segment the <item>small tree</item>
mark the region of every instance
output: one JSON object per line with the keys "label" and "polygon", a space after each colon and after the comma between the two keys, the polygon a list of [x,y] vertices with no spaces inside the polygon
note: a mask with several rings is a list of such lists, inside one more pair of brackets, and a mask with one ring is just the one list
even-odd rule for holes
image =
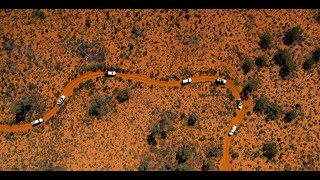
{"label": "small tree", "polygon": [[312,58],[307,59],[305,62],[304,62],[302,67],[303,67],[304,70],[307,70],[311,68],[314,63],[315,65],[315,60]]}
{"label": "small tree", "polygon": [[247,58],[246,59],[243,64],[242,67],[243,70],[245,74],[249,73],[254,67],[254,63],[251,59]]}
{"label": "small tree", "polygon": [[217,156],[221,155],[221,148],[219,147],[214,147],[210,149],[207,154],[206,153],[207,158],[214,157],[219,157]]}
{"label": "small tree", "polygon": [[199,116],[195,113],[193,112],[190,116],[189,114],[188,122],[188,126],[193,126],[195,123],[199,118]]}
{"label": "small tree", "polygon": [[263,97],[259,99],[258,100],[255,104],[253,108],[253,112],[257,113],[255,112],[263,113],[268,107],[268,102],[266,98]]}
{"label": "small tree", "polygon": [[117,98],[118,102],[122,103],[128,100],[129,100],[129,93],[127,89],[125,89],[118,91],[118,93]]}
{"label": "small tree", "polygon": [[263,56],[260,56],[255,59],[255,63],[258,67],[259,68],[265,67],[267,64],[267,57],[265,55],[261,55]]}
{"label": "small tree", "polygon": [[263,146],[263,156],[268,157],[266,158],[271,159],[275,157],[278,152],[277,147],[277,145],[276,144],[272,142],[267,142],[269,143],[265,143]]}
{"label": "small tree", "polygon": [[286,32],[285,33],[284,44],[289,46],[293,44],[294,41],[301,41],[302,39],[302,33],[303,31],[301,27],[299,26],[297,26],[290,29]]}
{"label": "small tree", "polygon": [[317,13],[315,16],[315,20],[319,23],[320,23],[320,13]]}
{"label": "small tree", "polygon": [[291,111],[285,114],[284,121],[285,123],[289,123],[293,121],[292,120],[296,118],[298,116],[296,110],[291,110]]}
{"label": "small tree", "polygon": [[296,70],[296,66],[292,59],[292,56],[288,49],[280,49],[273,58],[275,64],[281,67],[280,71],[280,75],[283,79],[284,78],[290,74],[291,74]]}
{"label": "small tree", "polygon": [[100,96],[96,96],[92,99],[89,111],[89,115],[92,116],[96,116],[96,117],[101,115],[101,113],[100,109],[103,104],[104,104],[104,100],[102,100]]}
{"label": "small tree", "polygon": [[233,152],[231,156],[233,160],[234,159],[235,159],[239,157],[239,154],[237,152]]}
{"label": "small tree", "polygon": [[208,163],[204,163],[202,166],[202,171],[206,171],[213,170],[214,167],[212,163],[210,162],[206,162]]}
{"label": "small tree", "polygon": [[176,156],[176,161],[177,159],[179,164],[182,163],[186,162],[190,156],[192,152],[192,149],[189,147],[181,147],[183,148],[179,148],[177,153]]}
{"label": "small tree", "polygon": [[270,48],[270,46],[272,42],[272,36],[268,33],[264,34],[264,35],[260,37],[260,39],[259,43],[258,43],[261,48],[262,49],[266,49]]}
{"label": "small tree", "polygon": [[312,57],[316,63],[317,62],[320,60],[320,48],[317,49],[313,52]]}
{"label": "small tree", "polygon": [[86,27],[90,27],[91,25],[91,21],[89,17],[86,17],[85,25]]}
{"label": "small tree", "polygon": [[240,94],[242,98],[246,100],[247,99],[248,99],[250,93],[251,93],[257,90],[261,84],[261,79],[259,78],[251,78],[253,79],[249,79],[247,83],[244,86]]}

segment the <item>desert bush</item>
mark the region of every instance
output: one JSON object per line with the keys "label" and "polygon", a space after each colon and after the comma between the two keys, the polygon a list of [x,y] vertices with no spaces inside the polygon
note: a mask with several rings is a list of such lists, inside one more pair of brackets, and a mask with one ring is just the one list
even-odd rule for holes
{"label": "desert bush", "polygon": [[176,155],[176,161],[177,159],[179,164],[182,163],[186,162],[190,156],[192,152],[192,149],[190,147],[186,146],[182,147],[181,146],[178,150],[178,151]]}
{"label": "desert bush", "polygon": [[203,164],[201,169],[203,170],[201,171],[206,171],[213,170],[213,166],[214,167],[212,163],[210,162],[205,163]]}
{"label": "desert bush", "polygon": [[254,63],[251,59],[247,58],[246,58],[242,66],[242,68],[245,74],[249,73],[254,67]]}
{"label": "desert bush", "polygon": [[265,33],[264,35],[260,37],[260,39],[259,43],[258,43],[261,48],[262,49],[266,49],[270,48],[270,46],[272,42],[272,37],[269,33]]}
{"label": "desert bush", "polygon": [[294,110],[290,110],[292,111],[286,113],[284,118],[284,122],[287,123],[293,122],[291,121],[296,118],[297,118],[298,115],[297,114],[296,110],[292,109]]}
{"label": "desert bush", "polygon": [[206,154],[207,159],[208,158],[212,157],[216,157],[220,156],[222,151],[221,147],[215,147],[211,148]]}
{"label": "desert bush", "polygon": [[250,79],[249,79],[247,83],[244,86],[240,94],[242,99],[248,99],[250,93],[251,93],[257,90],[260,86],[262,82],[260,78],[252,78]]}
{"label": "desert bush", "polygon": [[320,48],[316,49],[312,54],[312,57],[316,63],[317,62],[320,60]]}
{"label": "desert bush", "polygon": [[319,23],[320,23],[320,13],[317,13],[315,16],[315,20]]}
{"label": "desert bush", "polygon": [[129,93],[127,89],[122,89],[124,90],[119,90],[118,93],[117,98],[118,102],[122,103],[129,100]]}
{"label": "desert bush", "polygon": [[157,142],[155,138],[155,134],[151,133],[151,134],[147,136],[147,141],[149,145],[156,146],[157,144]]}
{"label": "desert bush", "polygon": [[266,158],[271,159],[275,157],[278,152],[277,147],[277,145],[276,144],[272,142],[267,142],[269,143],[265,143],[263,146],[263,156],[268,157]]}
{"label": "desert bush", "polygon": [[179,164],[176,170],[177,171],[193,171],[192,167],[190,165],[183,163],[184,164]]}
{"label": "desert bush", "polygon": [[44,12],[39,9],[35,9],[37,10],[33,10],[31,13],[32,17],[37,17],[41,19],[45,19],[46,16]]}
{"label": "desert bush", "polygon": [[288,49],[280,49],[273,58],[275,64],[281,67],[280,71],[280,75],[283,79],[284,78],[291,74],[296,70],[296,66],[292,59],[292,56]]}
{"label": "desert bush", "polygon": [[140,171],[145,171],[149,170],[149,166],[148,162],[144,160],[145,161],[141,161],[138,169]]}
{"label": "desert bush", "polygon": [[270,103],[265,97],[261,97],[256,103],[254,107],[253,108],[253,112],[257,113],[262,113],[267,115],[269,119],[274,120],[279,118],[279,117],[282,113],[282,108],[280,107],[275,103]]}
{"label": "desert bush", "polygon": [[106,102],[99,96],[95,96],[91,101],[89,112],[89,115],[92,116],[96,116],[96,117],[101,115],[101,109],[100,111],[101,106]]}
{"label": "desert bush", "polygon": [[193,113],[189,115],[188,120],[188,126],[193,126],[195,123],[199,118],[199,117],[194,111]]}
{"label": "desert bush", "polygon": [[290,29],[286,32],[285,33],[284,44],[289,46],[293,44],[294,41],[300,41],[302,40],[302,36],[303,30],[300,26],[295,26],[297,27],[294,27]]}
{"label": "desert bush", "polygon": [[259,56],[255,59],[255,63],[258,67],[259,68],[265,67],[267,64],[267,57],[264,55],[260,56]]}
{"label": "desert bush", "polygon": [[28,112],[30,112],[32,107],[33,107],[34,101],[33,97],[24,97],[24,98],[20,100],[16,100],[12,105],[10,108],[11,111],[14,115],[15,113],[15,123],[20,123],[20,122],[25,120],[25,117]]}
{"label": "desert bush", "polygon": [[90,27],[91,26],[91,22],[90,17],[86,17],[85,24],[86,27]]}
{"label": "desert bush", "polygon": [[6,51],[10,51],[9,52],[13,50],[14,46],[14,40],[12,39],[7,38],[4,34],[2,37],[3,40],[2,45]]}
{"label": "desert bush", "polygon": [[239,155],[237,152],[233,152],[231,155],[232,159],[235,159],[240,156]]}
{"label": "desert bush", "polygon": [[312,58],[307,59],[305,62],[304,62],[302,67],[303,67],[304,70],[307,70],[311,68],[314,63],[315,65],[315,60]]}

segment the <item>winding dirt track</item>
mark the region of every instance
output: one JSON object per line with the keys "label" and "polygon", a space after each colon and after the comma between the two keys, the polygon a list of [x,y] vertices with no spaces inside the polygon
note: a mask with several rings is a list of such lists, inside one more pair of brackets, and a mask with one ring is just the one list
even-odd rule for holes
{"label": "winding dirt track", "polygon": [[[127,74],[117,73],[117,77],[121,77],[124,79],[130,79],[134,81],[139,81],[151,85],[163,86],[168,87],[181,86],[181,81],[158,81],[145,76],[140,75],[136,74]],[[66,101],[72,95],[74,88],[78,87],[79,84],[84,82],[90,79],[93,79],[99,77],[104,76],[104,72],[87,72],[71,81],[65,88],[61,93],[66,96]],[[228,136],[227,133],[224,138],[223,151],[223,155],[220,166],[220,170],[227,171],[231,171],[230,162],[230,155],[229,153],[231,140],[232,136]],[[27,131],[32,128],[31,123],[26,124],[18,125],[0,125],[0,131],[5,132],[12,132]],[[232,125],[237,125],[238,127],[243,118],[245,109],[243,108],[241,110],[237,110],[237,116],[233,118],[230,124],[226,129],[228,133]],[[192,77],[192,83],[204,82],[208,81],[213,82],[218,78],[218,74],[213,76],[196,76]],[[228,80],[226,87],[231,90],[233,95],[236,99],[241,97],[240,96],[241,89],[234,84],[231,80]],[[43,116],[44,121],[48,121],[59,109],[59,106],[55,105],[53,109],[52,109]],[[243,107],[244,107],[249,104],[252,104],[252,102],[243,101]]]}

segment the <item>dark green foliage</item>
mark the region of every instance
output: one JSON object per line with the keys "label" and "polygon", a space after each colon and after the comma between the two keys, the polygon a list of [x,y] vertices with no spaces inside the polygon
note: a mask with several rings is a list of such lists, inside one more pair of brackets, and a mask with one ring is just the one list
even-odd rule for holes
{"label": "dark green foliage", "polygon": [[91,21],[89,17],[86,17],[85,25],[86,27],[90,27],[91,25]]}
{"label": "dark green foliage", "polygon": [[122,103],[129,100],[129,93],[127,89],[125,89],[118,91],[118,93],[117,98],[118,102]]}
{"label": "dark green foliage", "polygon": [[292,59],[292,55],[291,54],[288,50],[289,49],[280,49],[273,58],[275,64],[281,67],[280,71],[280,75],[283,79],[284,78],[291,74],[296,70],[296,66]]}
{"label": "dark green foliage", "polygon": [[221,155],[221,151],[222,151],[221,147],[214,147],[210,149],[206,155],[207,158],[216,157],[220,156]]}
{"label": "dark green foliage", "polygon": [[242,66],[242,68],[245,74],[249,73],[254,67],[254,63],[251,59],[247,58],[246,58]]}
{"label": "dark green foliage", "polygon": [[264,34],[264,35],[260,37],[260,39],[259,43],[258,43],[261,48],[262,49],[266,49],[270,48],[270,46],[272,42],[272,36],[269,34],[268,33]]}
{"label": "dark green foliage", "polygon": [[25,117],[27,113],[31,112],[31,110],[35,100],[35,97],[33,96],[29,96],[31,97],[26,97],[21,100],[17,100],[11,107],[11,111],[14,115],[15,113],[15,123],[20,123],[20,122],[25,120]]}
{"label": "dark green foliage", "polygon": [[236,117],[237,114],[235,110],[233,113],[233,117]]}
{"label": "dark green foliage", "polygon": [[100,109],[103,104],[104,106],[105,101],[98,96],[96,96],[92,99],[89,111],[89,115],[92,116],[96,116],[96,117],[100,115],[101,115],[101,111]]}
{"label": "dark green foliage", "polygon": [[213,166],[211,162],[206,162],[208,163],[204,163],[202,166],[202,171],[206,171],[213,170]]}
{"label": "dark green foliage", "polygon": [[249,94],[257,90],[261,84],[261,82],[262,82],[260,78],[251,78],[253,79],[249,79],[247,83],[244,86],[240,94],[242,99],[247,100],[249,96]]}
{"label": "dark green foliage", "polygon": [[147,161],[143,161],[139,163],[141,164],[140,165],[138,169],[140,171],[145,171],[149,170],[149,166]]}
{"label": "dark green foliage", "polygon": [[176,156],[176,161],[177,159],[179,164],[182,163],[186,162],[190,156],[192,152],[192,149],[189,147],[184,146],[184,147],[179,148],[177,153]]}
{"label": "dark green foliage", "polygon": [[312,57],[316,63],[317,62],[320,60],[320,48],[317,49],[313,52]]}
{"label": "dark green foliage", "polygon": [[179,164],[176,170],[177,171],[193,171],[193,169],[191,168],[192,167],[187,164],[183,163],[184,164]]}
{"label": "dark green foliage", "polygon": [[277,145],[276,144],[272,142],[267,142],[269,143],[265,143],[263,146],[263,156],[268,157],[266,158],[271,159],[275,157],[278,152],[277,147]]}
{"label": "dark green foliage", "polygon": [[302,35],[303,31],[300,26],[297,26],[290,29],[286,32],[285,33],[284,44],[289,46],[293,44],[294,41],[301,41],[302,39]]}
{"label": "dark green foliage", "polygon": [[173,167],[172,163],[167,163],[165,166],[166,169],[171,171],[174,170],[174,165]]}
{"label": "dark green foliage", "polygon": [[153,133],[151,133],[151,134],[147,136],[147,141],[149,145],[156,146],[157,144],[157,142],[155,138],[155,134]]}
{"label": "dark green foliage", "polygon": [[257,113],[262,113],[266,114],[269,119],[274,120],[279,118],[279,117],[282,113],[282,108],[275,103],[271,103],[264,97],[263,97],[258,100],[253,108],[253,112]]}
{"label": "dark green foliage", "polygon": [[315,16],[315,20],[319,23],[320,23],[320,13],[317,13]]}
{"label": "dark green foliage", "polygon": [[285,114],[284,121],[285,123],[289,123],[292,122],[293,119],[297,118],[298,115],[297,114],[296,110],[293,110]]}
{"label": "dark green foliage", "polygon": [[233,152],[231,156],[233,158],[231,159],[235,159],[240,156],[239,155],[237,152]]}
{"label": "dark green foliage", "polygon": [[307,70],[311,68],[314,63],[315,65],[315,60],[312,58],[307,59],[305,62],[304,62],[302,67],[303,67],[304,70]]}
{"label": "dark green foliage", "polygon": [[37,10],[33,10],[31,13],[31,14],[33,17],[37,17],[41,19],[45,19],[46,16],[45,16],[44,12],[39,9],[35,9]]}
{"label": "dark green foliage", "polygon": [[199,118],[199,116],[197,114],[193,112],[193,113],[189,115],[188,122],[188,126],[193,126],[195,123]]}
{"label": "dark green foliage", "polygon": [[265,67],[267,64],[267,57],[263,55],[261,56],[260,56],[255,59],[255,63],[258,67],[259,68]]}

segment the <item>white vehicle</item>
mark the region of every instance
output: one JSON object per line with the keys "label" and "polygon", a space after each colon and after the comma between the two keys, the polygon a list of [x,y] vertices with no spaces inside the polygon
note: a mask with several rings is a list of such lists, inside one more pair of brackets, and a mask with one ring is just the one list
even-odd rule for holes
{"label": "white vehicle", "polygon": [[109,76],[115,76],[116,74],[116,72],[114,71],[108,71],[107,74]]}
{"label": "white vehicle", "polygon": [[59,99],[57,103],[60,107],[64,101],[66,97],[63,95],[59,98]]}
{"label": "white vehicle", "polygon": [[241,98],[237,100],[237,105],[238,109],[241,109],[242,107],[242,102]]}
{"label": "white vehicle", "polygon": [[223,79],[219,77],[219,79],[218,77],[216,81],[219,83],[226,84],[227,80]]}
{"label": "white vehicle", "polygon": [[233,125],[229,133],[227,134],[230,136],[232,136],[234,133],[237,127],[238,126]]}
{"label": "white vehicle", "polygon": [[38,119],[34,121],[31,122],[32,126],[35,126],[41,123],[43,123],[44,119],[43,121],[43,118],[39,118],[41,119]]}
{"label": "white vehicle", "polygon": [[187,84],[192,82],[192,80],[193,79],[190,78],[182,80],[182,84]]}

